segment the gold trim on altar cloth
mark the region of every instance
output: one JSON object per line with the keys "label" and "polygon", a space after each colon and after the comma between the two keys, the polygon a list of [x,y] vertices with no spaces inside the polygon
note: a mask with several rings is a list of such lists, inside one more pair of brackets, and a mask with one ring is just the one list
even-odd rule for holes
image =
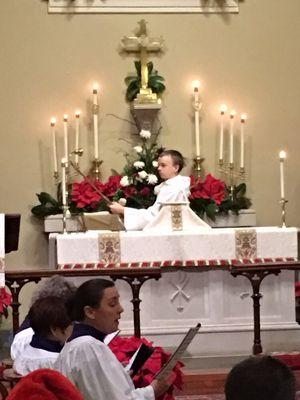
{"label": "gold trim on altar cloth", "polygon": [[103,233],[99,234],[98,238],[99,242],[99,259],[101,263],[117,263],[121,262],[120,236],[118,232],[114,232],[116,233],[108,233],[103,234]]}
{"label": "gold trim on altar cloth", "polygon": [[175,231],[182,230],[183,228],[182,213],[182,209],[181,205],[171,205],[171,214],[172,230],[177,230]]}
{"label": "gold trim on altar cloth", "polygon": [[248,229],[246,230],[237,230],[235,233],[235,246],[236,258],[239,259],[252,259],[257,257],[257,237],[256,230],[254,229]]}

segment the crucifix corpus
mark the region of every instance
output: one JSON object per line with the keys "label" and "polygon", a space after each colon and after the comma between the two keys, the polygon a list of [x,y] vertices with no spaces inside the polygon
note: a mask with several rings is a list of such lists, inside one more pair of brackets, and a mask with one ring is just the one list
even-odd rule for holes
{"label": "crucifix corpus", "polygon": [[153,52],[157,53],[161,51],[163,46],[163,41],[162,37],[158,38],[150,38],[147,34],[146,21],[143,19],[137,23],[141,26],[136,36],[132,35],[128,35],[123,37],[122,42],[122,46],[125,51],[129,53],[132,52],[139,53],[141,65],[141,87],[139,92],[134,102],[139,104],[148,103],[153,103],[160,104],[161,100],[157,98],[157,94],[152,92],[151,88],[148,87],[148,68],[147,63],[148,57],[148,53]]}

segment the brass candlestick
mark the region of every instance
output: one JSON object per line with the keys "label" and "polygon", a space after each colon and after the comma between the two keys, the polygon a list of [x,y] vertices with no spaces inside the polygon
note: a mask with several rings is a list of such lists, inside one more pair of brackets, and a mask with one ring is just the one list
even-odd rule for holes
{"label": "brass candlestick", "polygon": [[59,183],[59,175],[58,171],[54,171],[53,175],[56,187]]}
{"label": "brass candlestick", "polygon": [[196,177],[199,178],[200,178],[201,174],[201,170],[202,170],[201,166],[203,162],[205,159],[205,158],[200,156],[196,156],[194,159],[194,166],[193,168],[195,172]]}
{"label": "brass candlestick", "polygon": [[289,200],[287,200],[283,198],[283,199],[280,200],[281,208],[281,216],[282,222],[281,226],[282,228],[286,228],[286,205],[288,201]]}
{"label": "brass candlestick", "polygon": [[103,162],[103,161],[97,158],[93,160],[92,174],[97,180],[100,180],[101,175],[100,168],[100,167]]}
{"label": "brass candlestick", "polygon": [[71,215],[69,210],[68,205],[63,205],[63,228],[62,232],[63,234],[67,234],[69,233],[67,229],[67,218]]}

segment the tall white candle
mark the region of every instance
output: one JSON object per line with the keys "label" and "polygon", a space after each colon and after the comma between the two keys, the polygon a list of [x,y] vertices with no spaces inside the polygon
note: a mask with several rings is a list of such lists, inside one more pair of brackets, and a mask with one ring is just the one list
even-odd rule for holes
{"label": "tall white candle", "polygon": [[98,86],[96,83],[93,87],[93,112],[94,132],[94,153],[95,159],[98,159],[99,157],[99,152],[98,133]]}
{"label": "tall white candle", "polygon": [[61,161],[61,167],[62,179],[61,183],[62,197],[62,202],[63,206],[66,206],[67,204],[67,197],[66,180],[66,168],[68,161],[66,158],[62,158]]}
{"label": "tall white candle", "polygon": [[193,82],[194,90],[194,101],[195,117],[194,115],[195,121],[195,136],[196,152],[196,156],[199,157],[200,157],[201,153],[200,146],[200,141],[199,122],[199,106],[200,108],[199,99],[199,91],[200,83],[199,81],[195,81]]}
{"label": "tall white candle", "polygon": [[58,171],[57,154],[56,137],[56,127],[55,129],[56,122],[56,118],[54,117],[52,117],[50,123],[52,135],[52,140],[53,146],[52,144],[53,150],[53,161],[54,173],[56,174]]}
{"label": "tall white candle", "polygon": [[68,115],[65,114],[63,117],[63,121],[64,135],[64,159],[65,157],[67,164],[68,162]]}
{"label": "tall white candle", "polygon": [[229,163],[232,164],[233,164],[234,156],[234,118],[236,114],[235,110],[232,110],[230,113],[230,140],[229,157]]}
{"label": "tall white candle", "polygon": [[242,114],[241,117],[241,123],[240,140],[240,167],[241,169],[244,168],[244,155],[245,141],[245,137],[244,128],[247,117],[245,114]]}
{"label": "tall white candle", "polygon": [[[75,116],[76,117],[75,124],[76,122],[75,131],[75,150],[78,151],[79,149],[80,130],[80,111],[76,111]],[[79,155],[77,154],[75,154],[75,163],[78,164],[79,160]]]}
{"label": "tall white candle", "polygon": [[220,132],[219,151],[219,160],[223,160],[224,139],[224,116],[227,110],[227,107],[224,103],[220,108]]}
{"label": "tall white candle", "polygon": [[286,153],[285,151],[281,151],[279,152],[280,166],[280,187],[281,199],[285,199],[285,190],[284,173],[284,161],[286,158]]}

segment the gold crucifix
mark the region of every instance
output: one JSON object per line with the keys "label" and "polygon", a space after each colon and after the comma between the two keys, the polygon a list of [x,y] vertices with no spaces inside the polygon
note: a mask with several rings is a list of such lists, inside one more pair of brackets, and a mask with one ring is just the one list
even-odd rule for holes
{"label": "gold crucifix", "polygon": [[128,35],[123,37],[122,42],[123,49],[128,52],[140,52],[141,72],[141,87],[136,99],[135,98],[135,102],[140,103],[158,103],[157,94],[152,92],[152,91],[148,86],[148,68],[147,63],[148,57],[148,53],[153,52],[161,52],[163,45],[163,38],[150,38],[147,33],[146,21],[143,19],[137,23],[141,26],[136,36],[132,35]]}

